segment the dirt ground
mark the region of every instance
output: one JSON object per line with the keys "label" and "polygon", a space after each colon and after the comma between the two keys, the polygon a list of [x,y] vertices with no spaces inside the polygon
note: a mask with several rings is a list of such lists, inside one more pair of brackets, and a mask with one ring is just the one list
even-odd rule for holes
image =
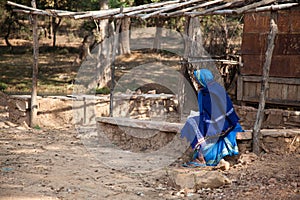
{"label": "dirt ground", "polygon": [[[4,107],[0,107],[0,200],[14,200],[78,199],[100,200],[105,199],[152,199],[252,199],[300,199],[300,155],[296,153],[286,154],[277,154],[267,153],[255,158],[251,153],[240,155],[245,157],[247,161],[242,164],[233,162],[229,171],[220,171],[231,180],[231,184],[216,189],[206,188],[195,191],[182,190],[171,183],[165,169],[160,170],[145,174],[129,173],[116,170],[106,166],[88,151],[79,137],[73,125],[67,125],[61,128],[51,129],[32,129],[9,122],[7,111]],[[182,163],[178,162],[167,168],[180,168]],[[190,170],[203,170],[202,167]]]}
{"label": "dirt ground", "polygon": [[[149,199],[263,199],[300,199],[300,155],[295,153],[289,154],[264,154],[259,157],[255,157],[251,153],[240,155],[247,159],[242,163],[233,163],[229,171],[221,172],[231,180],[231,184],[216,189],[206,188],[195,191],[191,190],[182,190],[171,184],[165,168],[160,170],[145,174],[140,174],[124,172],[107,167],[89,153],[78,136],[76,130],[71,125],[55,129],[34,129],[9,123],[6,110],[1,108],[0,128],[0,200],[49,199]],[[168,168],[169,169],[181,167],[180,163],[176,163]],[[204,170],[200,168],[190,170]]]}

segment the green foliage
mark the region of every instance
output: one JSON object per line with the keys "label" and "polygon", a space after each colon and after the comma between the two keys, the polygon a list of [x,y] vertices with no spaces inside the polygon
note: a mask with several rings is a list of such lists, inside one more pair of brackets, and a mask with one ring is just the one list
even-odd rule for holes
{"label": "green foliage", "polygon": [[96,28],[96,25],[94,21],[88,20],[89,21],[84,21],[81,26],[80,28],[84,30],[86,30],[90,32]]}
{"label": "green foliage", "polygon": [[3,91],[7,89],[8,85],[6,83],[0,82],[0,91]]}
{"label": "green foliage", "polygon": [[110,8],[117,8],[124,7],[128,7],[132,5],[133,5],[134,1],[135,0],[109,0],[108,4]]}
{"label": "green foliage", "polygon": [[109,94],[110,93],[110,89],[108,87],[105,87],[101,88],[96,88],[95,93],[98,94]]}

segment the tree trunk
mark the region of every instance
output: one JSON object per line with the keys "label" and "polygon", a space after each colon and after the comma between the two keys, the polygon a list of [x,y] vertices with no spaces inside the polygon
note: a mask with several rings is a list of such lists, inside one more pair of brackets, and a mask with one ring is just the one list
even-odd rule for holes
{"label": "tree trunk", "polygon": [[[38,107],[37,96],[37,92],[38,72],[38,64],[39,46],[38,42],[37,25],[37,15],[32,15],[32,19],[33,37],[33,62],[32,81],[32,86],[31,101],[30,120],[30,126],[33,127],[37,125],[38,125],[37,116]],[[31,1],[32,7],[36,8],[36,1],[34,0]]]}
{"label": "tree trunk", "polygon": [[276,35],[278,31],[276,23],[275,24],[277,17],[277,13],[273,12],[271,13],[270,28],[270,32],[268,36],[267,49],[266,53],[265,54],[265,62],[263,68],[263,73],[261,89],[260,96],[260,100],[259,107],[257,112],[256,119],[253,130],[253,152],[258,155],[261,151],[260,138],[261,140],[261,133],[260,131],[262,123],[264,116],[264,111],[267,93],[269,86],[268,82],[269,80],[269,74],[273,51],[275,45],[274,43]]}
{"label": "tree trunk", "polygon": [[[101,88],[108,85],[111,80],[111,61],[113,40],[111,36],[112,36],[112,32],[113,26],[109,23],[108,19],[104,19],[99,22],[97,31],[98,37],[97,36],[98,43],[96,47],[96,51],[95,52],[97,53],[96,57],[97,61],[96,68],[96,80],[95,78],[96,83],[94,82],[89,85],[89,88],[94,88],[96,87]],[[102,0],[99,2],[100,10],[104,9],[108,9],[108,0]]]}
{"label": "tree trunk", "polygon": [[131,53],[130,46],[130,32],[129,34],[130,26],[130,18],[128,17],[126,17],[122,19],[121,29],[120,38],[120,54],[129,54]]}
{"label": "tree trunk", "polygon": [[56,18],[54,17],[52,17],[52,34],[53,38],[52,45],[54,48],[56,45],[56,37],[59,25],[60,25],[61,21],[61,20],[59,17],[58,22],[56,22]]}
{"label": "tree trunk", "polygon": [[155,37],[153,45],[153,50],[157,52],[160,50],[161,50],[161,44],[162,30],[164,22],[164,20],[159,18],[156,18],[156,30]]}
{"label": "tree trunk", "polygon": [[13,20],[9,18],[11,17],[7,17],[4,23],[7,24],[8,24],[7,31],[7,32],[5,36],[5,40],[6,44],[10,49],[11,50],[12,50],[12,46],[13,47],[11,43],[9,42],[9,38],[11,31],[11,27],[13,23]]}
{"label": "tree trunk", "polygon": [[184,56],[185,63],[181,65],[181,69],[180,71],[186,81],[180,79],[181,88],[179,92],[179,100],[181,107],[181,116],[187,117],[191,110],[197,110],[198,105],[193,102],[193,95],[197,100],[197,84],[193,83],[190,70],[196,69],[200,66],[194,64],[192,65],[188,64],[189,57],[203,56],[204,50],[202,44],[202,38],[199,20],[197,16],[196,18],[186,17],[185,32],[184,36],[185,41],[185,45]]}

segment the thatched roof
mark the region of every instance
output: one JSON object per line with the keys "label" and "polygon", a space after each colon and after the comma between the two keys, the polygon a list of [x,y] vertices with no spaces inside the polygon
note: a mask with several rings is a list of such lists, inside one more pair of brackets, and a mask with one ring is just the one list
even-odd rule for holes
{"label": "thatched roof", "polygon": [[262,1],[255,0],[212,0],[208,1],[204,0],[174,0],[170,1],[167,1],[130,7],[109,9],[93,11],[75,12],[60,10],[52,10],[54,9],[43,10],[18,4],[10,1],[6,2],[10,5],[19,8],[13,10],[17,12],[25,13],[29,14],[44,15],[58,17],[67,17],[77,19],[83,19],[87,18],[96,19],[113,19],[127,17],[132,17],[144,19],[147,19],[151,17],[167,17],[190,16],[192,17],[204,15],[240,14],[254,12],[271,11],[290,8],[299,5],[298,0],[260,0]]}

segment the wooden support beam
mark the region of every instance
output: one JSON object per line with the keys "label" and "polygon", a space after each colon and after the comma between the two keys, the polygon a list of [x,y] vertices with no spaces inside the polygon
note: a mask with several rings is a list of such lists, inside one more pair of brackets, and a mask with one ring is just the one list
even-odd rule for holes
{"label": "wooden support beam", "polygon": [[25,6],[20,4],[15,3],[10,1],[7,1],[7,4],[13,6],[21,8],[25,10],[35,11],[35,12],[45,15],[49,14],[46,12],[46,11],[38,9],[34,7]]}
{"label": "wooden support beam", "polygon": [[208,9],[204,10],[205,11],[195,12],[187,12],[184,14],[189,15],[193,17],[197,16],[204,15],[208,14],[221,9],[227,8],[235,4],[244,1],[242,0],[235,0],[230,2],[229,2],[225,4],[218,6]]}
{"label": "wooden support beam", "polygon": [[52,14],[39,11],[26,10],[20,9],[13,9],[13,12],[26,14],[33,15],[40,15],[49,16],[53,16]]}
{"label": "wooden support beam", "polygon": [[175,9],[180,7],[185,6],[192,4],[197,3],[203,0],[189,0],[191,1],[181,2],[183,3],[178,3],[170,5],[163,7],[160,9],[151,13],[144,15],[140,18],[145,19],[146,19],[159,14],[167,11]]}
{"label": "wooden support beam", "polygon": [[118,19],[116,23],[116,28],[114,36],[113,48],[112,51],[112,62],[113,62],[111,66],[111,79],[110,96],[110,117],[113,117],[113,95],[115,84],[115,65],[114,67],[115,62],[116,52],[118,48],[120,32],[120,28],[122,23],[122,20],[120,19]]}
{"label": "wooden support beam", "polygon": [[201,8],[215,4],[223,2],[225,0],[213,0],[215,1],[211,1],[207,2],[194,6],[179,10],[180,11],[177,11],[169,13],[166,14],[167,17],[174,16],[178,15],[183,14],[186,12],[197,9]]}
{"label": "wooden support beam", "polygon": [[240,14],[246,12],[248,10],[261,6],[269,4],[274,2],[277,0],[264,0],[257,2],[243,7],[235,10],[236,14]]}
{"label": "wooden support beam", "polygon": [[257,112],[256,119],[253,130],[253,152],[258,155],[261,151],[261,143],[260,145],[261,135],[260,131],[264,115],[264,111],[267,93],[269,86],[269,74],[272,58],[274,48],[275,44],[274,43],[276,35],[278,31],[277,24],[276,25],[277,17],[277,13],[273,12],[271,13],[270,26],[270,32],[268,36],[267,49],[265,55],[265,60],[263,68],[263,73],[260,97],[259,107]]}
{"label": "wooden support beam", "polygon": [[[30,119],[30,126],[32,127],[36,127],[34,126],[38,125],[37,116],[38,107],[37,96],[38,74],[38,65],[39,49],[38,34],[37,32],[38,28],[38,24],[37,19],[38,21],[37,15],[31,15],[32,19],[33,35],[33,59],[32,78],[32,85],[31,100]],[[31,2],[32,7],[35,8],[36,8],[36,2],[37,1],[33,0]]]}

